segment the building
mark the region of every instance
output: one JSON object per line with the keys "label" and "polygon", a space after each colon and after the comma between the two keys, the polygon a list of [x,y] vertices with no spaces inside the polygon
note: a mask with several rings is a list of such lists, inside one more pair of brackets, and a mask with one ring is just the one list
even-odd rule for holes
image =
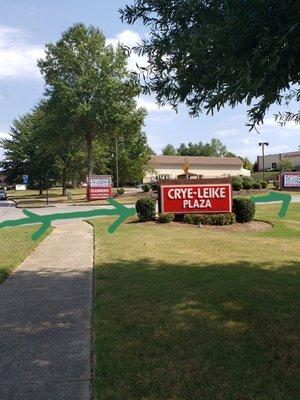
{"label": "building", "polygon": [[[274,171],[278,170],[280,161],[284,158],[288,158],[290,160],[294,163],[296,167],[296,171],[300,171],[300,151],[294,151],[296,152],[291,152],[275,154],[265,155],[264,158],[265,170],[270,171],[274,170]],[[257,160],[257,170],[259,171],[263,171],[263,157],[258,155]]]}
{"label": "building", "polygon": [[153,155],[149,161],[147,171],[143,182],[150,182],[159,179],[171,179],[182,178],[186,176],[187,169],[189,178],[212,178],[234,176],[241,175],[246,176],[250,176],[250,171],[243,168],[243,163],[238,157],[217,157],[177,156],[161,156]]}

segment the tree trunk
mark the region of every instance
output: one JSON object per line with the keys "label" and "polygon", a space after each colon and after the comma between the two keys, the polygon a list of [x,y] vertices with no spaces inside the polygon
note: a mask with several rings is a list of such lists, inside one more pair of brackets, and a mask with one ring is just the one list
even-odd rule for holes
{"label": "tree trunk", "polygon": [[116,185],[117,191],[118,193],[119,187],[119,162],[118,145],[118,138],[116,134],[115,139],[115,159],[116,161],[115,166],[116,172],[115,170],[116,176]]}
{"label": "tree trunk", "polygon": [[64,166],[63,170],[62,185],[62,196],[66,196],[66,169]]}
{"label": "tree trunk", "polygon": [[43,195],[43,184],[42,180],[39,180],[39,195]]}
{"label": "tree trunk", "polygon": [[93,134],[92,132],[88,132],[86,135],[87,153],[87,166],[88,176],[92,175],[93,171]]}

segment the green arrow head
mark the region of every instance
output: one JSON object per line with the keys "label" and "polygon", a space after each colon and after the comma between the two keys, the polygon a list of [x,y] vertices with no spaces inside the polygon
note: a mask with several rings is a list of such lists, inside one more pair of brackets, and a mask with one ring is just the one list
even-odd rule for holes
{"label": "green arrow head", "polygon": [[281,208],[280,209],[278,213],[278,217],[280,218],[284,218],[287,212],[290,203],[292,198],[290,194],[277,192],[270,192],[268,195],[254,196],[251,197],[251,201],[254,203],[261,203],[278,202],[282,202]]}
{"label": "green arrow head", "polygon": [[110,225],[108,229],[108,233],[114,233],[121,223],[123,223],[128,217],[133,216],[137,213],[136,212],[135,208],[128,208],[114,200],[115,199],[109,199],[108,202],[116,208],[120,215],[119,216],[116,221],[115,221]]}

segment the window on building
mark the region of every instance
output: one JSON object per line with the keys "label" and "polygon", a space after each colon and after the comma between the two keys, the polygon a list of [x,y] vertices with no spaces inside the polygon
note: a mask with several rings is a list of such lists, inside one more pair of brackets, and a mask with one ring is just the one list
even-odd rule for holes
{"label": "window on building", "polygon": [[166,179],[170,179],[170,175],[168,174],[159,174],[158,178],[162,180]]}
{"label": "window on building", "polygon": [[272,169],[275,170],[277,169],[277,163],[272,163]]}

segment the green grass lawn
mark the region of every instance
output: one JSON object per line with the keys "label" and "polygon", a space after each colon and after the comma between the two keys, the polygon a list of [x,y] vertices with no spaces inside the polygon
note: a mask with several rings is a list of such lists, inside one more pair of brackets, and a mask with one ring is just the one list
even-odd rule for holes
{"label": "green grass lawn", "polygon": [[27,226],[29,227],[15,228],[5,228],[0,230],[0,285],[9,274],[10,274],[12,270],[19,266],[19,265],[37,246],[40,242],[46,236],[44,235],[39,241],[32,241],[31,236],[36,230],[36,226]]}
{"label": "green grass lawn", "polygon": [[222,232],[217,230],[178,225],[141,224],[134,221],[123,224],[115,234],[110,235],[105,231],[110,221],[105,218],[91,221],[95,228],[95,275],[93,320],[94,330],[94,370],[93,387],[95,400],[294,400],[299,398],[298,366],[299,331],[300,204],[292,204],[284,221],[279,221],[276,217],[278,205],[257,205],[257,218],[271,220],[275,225],[274,230],[255,233]]}

